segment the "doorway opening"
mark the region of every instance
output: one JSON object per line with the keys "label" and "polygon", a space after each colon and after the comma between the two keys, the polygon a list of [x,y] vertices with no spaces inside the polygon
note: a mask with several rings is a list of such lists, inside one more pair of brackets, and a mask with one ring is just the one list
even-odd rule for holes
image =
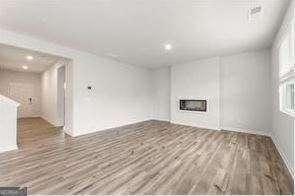
{"label": "doorway opening", "polygon": [[20,103],[17,113],[18,122],[17,133],[17,141],[19,148],[29,145],[40,144],[42,140],[52,137],[65,138],[71,126],[70,110],[71,102],[71,68],[71,60],[66,58],[36,51],[0,44],[0,94]]}
{"label": "doorway opening", "polygon": [[65,75],[65,65],[60,67],[57,70],[57,102],[58,110],[57,115],[58,113],[58,118],[60,119],[60,123],[63,128],[64,128],[65,122],[65,90],[66,86]]}

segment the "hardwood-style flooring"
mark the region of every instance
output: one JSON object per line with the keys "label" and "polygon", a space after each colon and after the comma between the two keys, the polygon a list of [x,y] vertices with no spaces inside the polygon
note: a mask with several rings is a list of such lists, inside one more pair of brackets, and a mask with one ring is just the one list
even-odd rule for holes
{"label": "hardwood-style flooring", "polygon": [[47,140],[51,142],[55,140],[56,141],[64,142],[65,138],[65,134],[61,131],[61,127],[55,127],[51,124],[41,118],[22,118],[18,120],[17,128],[18,130],[17,139],[18,147],[22,149],[29,146],[36,146],[40,144],[40,141]]}
{"label": "hardwood-style flooring", "polygon": [[0,154],[0,186],[27,186],[30,194],[141,194],[255,194],[293,194],[293,181],[271,139],[264,136],[232,132],[208,130],[156,121],[148,121],[86,135],[74,138],[65,135],[45,121],[39,118],[33,119],[22,119],[19,123],[19,138],[20,150]]}

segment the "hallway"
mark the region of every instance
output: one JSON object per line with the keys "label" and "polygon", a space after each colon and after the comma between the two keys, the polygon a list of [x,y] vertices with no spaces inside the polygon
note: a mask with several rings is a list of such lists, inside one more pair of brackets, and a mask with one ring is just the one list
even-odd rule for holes
{"label": "hallway", "polygon": [[61,127],[54,127],[54,126],[43,119],[38,117],[34,118],[24,118],[18,119],[17,128],[17,134],[18,146],[20,149],[32,146],[38,146],[44,144],[50,140],[51,141],[61,142],[66,138],[65,134],[61,131]]}

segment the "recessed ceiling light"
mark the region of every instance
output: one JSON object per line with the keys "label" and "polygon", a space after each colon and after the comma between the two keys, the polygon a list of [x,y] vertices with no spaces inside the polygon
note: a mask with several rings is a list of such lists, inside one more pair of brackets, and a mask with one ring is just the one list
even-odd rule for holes
{"label": "recessed ceiling light", "polygon": [[165,50],[171,50],[172,49],[172,45],[170,44],[165,44]]}
{"label": "recessed ceiling light", "polygon": [[25,65],[21,67],[25,70],[29,69],[28,68],[28,66],[25,66]]}
{"label": "recessed ceiling light", "polygon": [[35,58],[32,56],[28,55],[27,57],[26,55],[27,60],[33,60]]}

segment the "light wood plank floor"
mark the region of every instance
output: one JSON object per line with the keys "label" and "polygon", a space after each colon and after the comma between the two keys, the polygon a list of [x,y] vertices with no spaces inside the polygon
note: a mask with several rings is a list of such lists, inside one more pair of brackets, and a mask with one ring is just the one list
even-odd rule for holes
{"label": "light wood plank floor", "polygon": [[19,140],[20,150],[0,154],[0,186],[27,186],[30,194],[293,194],[293,182],[270,137],[240,133],[220,131],[214,131],[156,121],[148,121],[74,138],[65,135],[56,128],[40,118],[33,119],[23,119],[19,121]]}

